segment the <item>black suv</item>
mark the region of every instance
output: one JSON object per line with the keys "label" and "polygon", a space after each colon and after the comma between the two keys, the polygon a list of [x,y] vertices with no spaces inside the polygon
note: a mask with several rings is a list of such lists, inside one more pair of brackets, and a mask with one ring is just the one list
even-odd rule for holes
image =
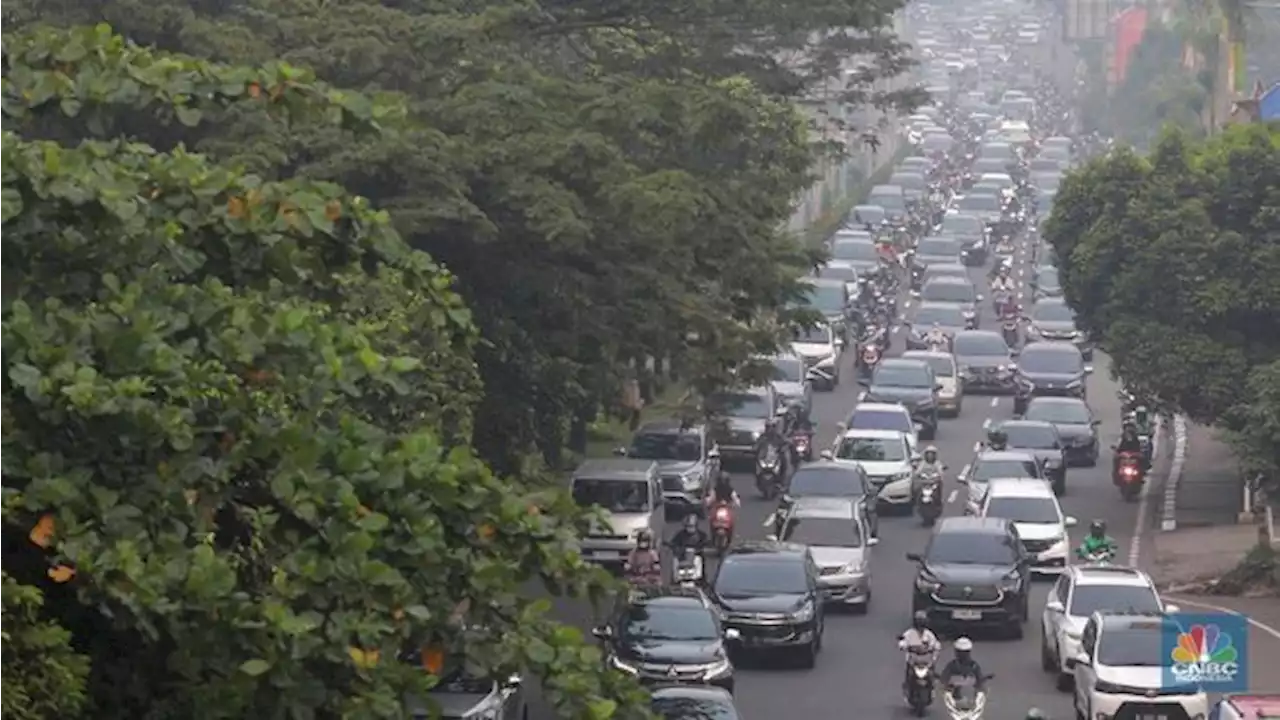
{"label": "black suv", "polygon": [[821,648],[825,622],[821,592],[818,584],[819,570],[807,546],[769,541],[745,541],[732,548],[719,565],[712,583],[713,593],[722,610],[721,617],[726,628],[736,632],[726,638],[734,649],[781,655],[798,653],[803,667],[813,667]]}
{"label": "black suv", "polygon": [[711,684],[733,691],[734,669],[723,640],[737,637],[737,631],[722,631],[714,606],[700,590],[685,588],[646,588],[631,590],[610,623],[593,629],[593,634],[606,644],[605,661],[610,667],[635,676],[644,684],[670,683]]}
{"label": "black suv", "polygon": [[1021,638],[1029,609],[1030,559],[1012,521],[1000,518],[950,517],[939,521],[924,554],[908,553],[906,558],[920,564],[912,596],[912,611],[926,611],[933,626],[979,626],[1006,629],[1015,638]]}
{"label": "black suv", "polygon": [[[998,423],[999,428],[1007,435],[1006,447],[1010,450],[1019,450],[1032,453],[1040,463],[1056,494],[1060,496],[1065,493],[1067,468],[1065,444],[1054,425],[1045,421],[1027,420],[1009,420]],[[990,430],[992,426],[988,425],[986,429]]]}

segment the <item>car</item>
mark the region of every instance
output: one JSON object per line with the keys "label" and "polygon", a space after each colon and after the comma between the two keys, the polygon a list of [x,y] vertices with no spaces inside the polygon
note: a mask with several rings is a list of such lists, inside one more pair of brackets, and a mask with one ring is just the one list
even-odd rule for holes
{"label": "car", "polygon": [[913,454],[917,453],[919,440],[918,428],[906,407],[896,403],[862,402],[857,404],[846,422],[837,426],[840,433],[850,429],[877,429],[901,431],[908,436]]}
{"label": "car", "polygon": [[712,438],[718,447],[724,460],[755,460],[756,442],[763,433],[767,422],[778,415],[779,404],[776,393],[772,385],[735,390],[728,390],[708,394],[702,404],[704,412],[711,418]]}
{"label": "car", "polygon": [[570,493],[576,504],[583,508],[598,507],[606,514],[604,522],[594,525],[590,532],[580,539],[580,553],[585,560],[620,569],[628,552],[634,548],[634,536],[645,531],[660,537],[665,523],[665,503],[658,462],[629,458],[586,459],[574,472],[570,482]]}
{"label": "car", "polygon": [[1029,612],[1029,591],[1031,579],[1028,556],[1012,521],[997,518],[945,517],[939,520],[923,553],[908,553],[906,558],[918,564],[912,595],[912,612],[925,612],[932,627],[992,627],[1005,630],[1015,638],[1021,638]]}
{"label": "car", "polygon": [[905,359],[921,360],[929,364],[940,387],[937,396],[939,416],[946,418],[955,418],[960,416],[963,407],[964,385],[960,379],[958,365],[954,356],[947,352],[923,350],[908,350],[900,356]]}
{"label": "car", "polygon": [[1045,157],[1038,157],[1028,162],[1028,168],[1030,172],[1061,172],[1066,169],[1066,163],[1058,159]]}
{"label": "car", "polygon": [[1066,396],[1084,398],[1087,394],[1087,378],[1093,371],[1093,367],[1086,363],[1081,352],[1074,343],[1059,341],[1045,341],[1033,344],[1022,350],[1018,359],[1018,370],[1022,377],[1031,384],[1033,396]]}
{"label": "car", "polygon": [[1020,450],[1001,450],[981,449],[975,455],[973,460],[963,468],[957,479],[958,483],[967,487],[969,493],[965,511],[971,514],[976,513],[985,496],[988,485],[992,480],[1003,478],[1037,480],[1048,480],[1043,468],[1034,454]]}
{"label": "car", "polygon": [[986,330],[968,330],[955,334],[952,349],[959,366],[960,375],[965,385],[966,392],[1009,393],[1017,387],[1017,368],[1008,345],[1000,333]]}
{"label": "car", "polygon": [[938,393],[941,387],[930,365],[922,360],[902,358],[889,358],[880,362],[869,378],[863,381],[866,390],[860,399],[871,402],[899,403],[908,409],[922,439],[931,440],[936,437],[939,421]]}
{"label": "car", "polygon": [[1055,426],[1045,421],[1027,420],[1007,420],[996,422],[988,419],[984,424],[984,429],[990,430],[997,426],[1007,436],[1006,449],[1024,451],[1033,454],[1040,463],[1047,477],[1058,495],[1065,495],[1066,483],[1066,461],[1064,444]]}
{"label": "car", "polygon": [[740,720],[740,715],[729,692],[721,688],[706,686],[674,685],[652,689],[650,693],[650,709],[660,720]]}
{"label": "car", "polygon": [[529,720],[528,700],[521,675],[515,674],[499,680],[469,673],[461,662],[454,664],[445,659],[440,667],[432,667],[427,652],[416,650],[404,654],[404,661],[422,666],[438,678],[428,694],[429,701],[407,696],[405,704],[408,716],[415,719],[436,718],[443,720],[471,720],[475,718],[492,718],[496,720]]}
{"label": "car", "polygon": [[694,425],[676,418],[645,423],[633,434],[629,447],[619,449],[618,455],[633,459],[657,462],[662,485],[662,492],[665,504],[664,513],[667,518],[680,517],[689,512],[700,512],[713,478],[717,475],[719,469],[713,443],[710,439],[705,425]]}
{"label": "car", "polygon": [[1005,205],[1005,199],[996,193],[984,193],[970,191],[960,198],[956,205],[957,210],[980,217],[988,226],[994,226],[1002,222]]}
{"label": "car", "polygon": [[850,233],[846,231],[839,231],[832,240],[831,253],[831,259],[847,264],[862,274],[877,270],[881,264],[881,256],[870,234],[864,232]]}
{"label": "car", "polygon": [[855,206],[849,213],[846,225],[853,229],[877,228],[888,222],[888,214],[886,209],[879,205],[867,203]]}
{"label": "car", "polygon": [[1163,602],[1151,578],[1140,570],[1123,566],[1069,565],[1049,592],[1042,616],[1041,651],[1042,670],[1056,675],[1056,685],[1061,692],[1070,689],[1075,658],[1080,652],[1080,640],[1085,625],[1094,612],[1125,611],[1174,613],[1180,611],[1177,606]]}
{"label": "car", "polygon": [[1060,298],[1040,299],[1032,305],[1027,316],[1029,323],[1025,339],[1028,344],[1040,341],[1060,341],[1073,343],[1080,351],[1083,358],[1087,361],[1092,360],[1093,349],[1086,336],[1077,329],[1075,314]]}
{"label": "car", "polygon": [[643,684],[671,683],[713,685],[733,692],[735,677],[726,642],[738,638],[738,631],[722,629],[717,608],[701,590],[681,587],[635,587],[623,595],[616,611],[608,622],[593,629],[593,635],[602,642],[606,666],[637,678]]}
{"label": "car", "polygon": [[931,303],[921,303],[909,322],[905,324],[908,331],[906,335],[906,342],[908,350],[928,350],[928,345],[925,339],[929,331],[936,324],[949,335],[953,336],[967,328],[968,321],[964,316],[963,306],[952,303]]}
{"label": "car", "polygon": [[926,266],[937,264],[962,264],[962,257],[963,243],[956,237],[944,235],[935,235],[922,238],[918,241],[915,251],[914,261]]}
{"label": "car", "polygon": [[774,655],[796,655],[803,667],[812,668],[822,647],[825,619],[824,604],[820,584],[820,572],[810,549],[802,545],[772,541],[741,541],[730,548],[718,565],[711,583],[712,595],[720,607],[724,628],[736,631],[734,640],[725,636],[732,650]]}
{"label": "car", "polygon": [[[935,263],[928,265],[925,269],[921,279],[922,283],[927,282],[935,278],[945,277],[962,279],[968,281],[969,277],[968,271],[962,263],[953,263]],[[914,297],[919,297],[919,291],[912,291],[911,295]]]}
{"label": "car", "polygon": [[853,263],[839,260],[830,260],[816,269],[808,278],[836,279],[844,283],[848,292],[852,295],[856,294],[861,281],[862,272]]}
{"label": "car", "polygon": [[1051,191],[1057,191],[1061,185],[1064,174],[1060,171],[1052,172],[1034,172],[1030,173],[1030,182],[1036,189]]}
{"label": "car", "polygon": [[856,463],[865,471],[879,503],[910,509],[914,500],[911,482],[913,471],[913,455],[909,437],[905,432],[892,430],[853,429],[844,431],[837,439],[832,449],[832,459],[837,462]]}
{"label": "car", "polygon": [[1125,717],[1204,718],[1208,716],[1209,700],[1201,684],[1192,682],[1174,684],[1167,678],[1169,659],[1168,642],[1185,630],[1171,617],[1158,613],[1114,612],[1094,612],[1082,632],[1081,647],[1073,671],[1075,684],[1073,702],[1077,717]]}
{"label": "car", "polygon": [[[978,152],[979,162],[986,160],[998,160],[1005,164],[1017,161],[1017,154],[1015,149],[1011,143],[1003,141],[991,141],[982,144]],[[975,167],[975,172],[979,173],[984,172],[1003,172],[1003,170],[980,170]]]}
{"label": "car", "polygon": [[938,231],[942,234],[958,238],[962,244],[961,258],[964,265],[971,266],[980,266],[985,263],[989,252],[987,245],[989,237],[988,229],[982,218],[970,214],[957,212],[947,212]]}
{"label": "car", "polygon": [[977,515],[981,517],[998,517],[1013,521],[1028,555],[1032,572],[1043,574],[1059,574],[1065,570],[1072,550],[1068,529],[1078,524],[1076,518],[1064,515],[1052,487],[1046,482],[1031,482],[1015,479],[994,479],[989,484],[987,493]]}
{"label": "car", "polygon": [[858,464],[823,458],[819,461],[804,464],[796,469],[788,489],[788,495],[794,503],[806,498],[839,499],[854,503],[860,510],[862,522],[867,526],[873,536],[878,536],[878,524],[877,491],[865,469]]}
{"label": "car", "polygon": [[807,378],[807,368],[804,359],[794,353],[783,352],[771,357],[757,358],[757,360],[771,366],[770,380],[779,406],[798,404],[806,415],[812,410],[812,385]]}
{"label": "car", "polygon": [[1100,421],[1094,418],[1091,409],[1082,399],[1063,397],[1037,397],[1030,400],[1021,419],[1045,421],[1054,425],[1064,442],[1068,466],[1095,467],[1099,461],[1100,445],[1097,431]]}
{"label": "car", "polygon": [[858,612],[866,613],[872,599],[871,580],[871,549],[879,542],[863,523],[861,512],[855,503],[843,499],[808,497],[795,502],[788,513],[784,526],[784,541],[808,546],[819,571],[819,586],[825,603],[854,607]]}
{"label": "car", "polygon": [[904,219],[907,212],[906,196],[902,187],[887,184],[873,186],[867,196],[867,203],[884,208],[889,223],[897,223]]}
{"label": "car", "polygon": [[1070,138],[1062,136],[1053,136],[1043,140],[1041,144],[1041,151],[1042,155],[1047,151],[1060,151],[1070,153],[1074,143]]}
{"label": "car", "polygon": [[810,278],[804,278],[802,282],[808,286],[805,300],[808,307],[821,314],[836,332],[837,337],[843,337],[846,333],[847,315],[852,297],[844,281],[830,278]]}
{"label": "car", "polygon": [[983,295],[978,293],[972,282],[966,279],[947,277],[938,277],[927,280],[921,287],[920,296],[922,302],[941,303],[951,303],[960,306],[968,328],[972,329],[978,326],[978,311],[977,304],[983,300]]}
{"label": "car", "polygon": [[838,386],[840,379],[840,358],[844,345],[844,340],[829,323],[819,323],[803,328],[797,328],[793,333],[792,351],[803,359],[807,368],[805,377],[816,389],[832,391]]}
{"label": "car", "polygon": [[928,190],[928,181],[923,173],[898,170],[888,178],[888,184],[901,187],[908,200],[919,200]]}

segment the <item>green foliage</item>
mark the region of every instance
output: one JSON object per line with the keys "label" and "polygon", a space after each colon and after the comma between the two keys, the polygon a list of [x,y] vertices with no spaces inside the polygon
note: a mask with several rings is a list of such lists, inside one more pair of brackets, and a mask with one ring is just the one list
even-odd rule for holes
{"label": "green foliage", "polygon": [[13,720],[74,720],[82,716],[85,703],[85,684],[89,669],[88,659],[74,652],[69,644],[70,633],[56,624],[40,619],[39,611],[44,601],[41,592],[33,587],[21,585],[4,573],[2,593],[4,613],[3,691],[0,695],[0,714]]}
{"label": "green foliage", "polygon": [[[589,595],[605,589],[598,572],[584,567],[573,546],[581,515],[564,493],[535,495],[491,472],[467,447],[479,392],[475,328],[449,273],[401,240],[386,212],[330,183],[303,178],[270,181],[177,147],[168,152],[118,138],[85,141],[73,147],[5,132],[3,160],[3,477],[6,500],[4,566],[21,598],[42,587],[50,651],[60,646],[53,625],[65,627],[92,664],[87,689],[91,714],[99,718],[398,717],[406,692],[422,692],[437,678],[398,658],[404,649],[431,644],[483,671],[529,670],[547,679],[547,695],[567,718],[625,717],[643,702],[633,683],[603,668],[578,632],[546,619],[549,603],[522,600],[522,584],[537,576],[552,587]],[[101,27],[5,36],[5,126],[69,134],[89,106],[125,108],[119,118],[176,117],[198,97],[217,113],[305,127],[329,122],[334,137],[359,142],[341,126],[373,127],[403,111],[322,86],[286,64],[251,70],[138,49]],[[67,688],[66,709],[75,711],[74,687]],[[74,670],[71,657],[49,657]]]}
{"label": "green foliage", "polygon": [[1065,294],[1085,331],[1101,341],[1121,376],[1162,403],[1202,423],[1218,424],[1235,434],[1251,465],[1275,472],[1280,444],[1280,396],[1277,392],[1280,322],[1280,234],[1280,125],[1237,126],[1205,142],[1193,142],[1177,132],[1166,133],[1148,158],[1123,149],[1092,162],[1065,180],[1044,235],[1054,248],[1061,268]]}

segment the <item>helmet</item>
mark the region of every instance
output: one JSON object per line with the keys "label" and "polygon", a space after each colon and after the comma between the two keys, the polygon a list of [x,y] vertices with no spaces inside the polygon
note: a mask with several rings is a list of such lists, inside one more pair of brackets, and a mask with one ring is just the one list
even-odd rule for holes
{"label": "helmet", "polygon": [[1004,448],[1007,443],[1007,434],[1001,429],[997,427],[994,427],[988,431],[988,441],[991,446],[995,448]]}
{"label": "helmet", "polygon": [[938,450],[935,445],[929,445],[924,449],[923,454],[926,460],[933,463],[937,458]]}
{"label": "helmet", "polygon": [[686,529],[693,530],[697,528],[698,524],[698,517],[692,512],[685,515],[683,523]]}
{"label": "helmet", "polygon": [[1096,536],[1106,535],[1106,525],[1104,521],[1100,519],[1095,519],[1090,526],[1090,534]]}
{"label": "helmet", "polygon": [[957,653],[967,653],[973,651],[973,642],[968,638],[962,636],[955,641],[954,648]]}
{"label": "helmet", "polygon": [[941,327],[940,322],[935,320],[932,324],[932,329],[937,330],[941,330]]}
{"label": "helmet", "polygon": [[1046,715],[1042,711],[1037,708],[1031,708],[1026,715],[1026,720],[1048,720]]}
{"label": "helmet", "polygon": [[642,529],[636,533],[636,543],[638,548],[643,549],[648,549],[652,544],[652,533],[647,529]]}
{"label": "helmet", "polygon": [[928,624],[928,617],[926,611],[918,611],[914,613],[912,621],[913,627],[918,630],[922,630],[926,628]]}

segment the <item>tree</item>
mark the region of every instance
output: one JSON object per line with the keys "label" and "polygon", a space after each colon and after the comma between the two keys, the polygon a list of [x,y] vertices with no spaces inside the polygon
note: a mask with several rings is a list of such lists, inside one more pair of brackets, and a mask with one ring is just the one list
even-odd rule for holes
{"label": "tree", "polygon": [[614,3],[313,3],[235,4],[113,1],[16,4],[15,17],[61,22],[108,20],[137,41],[225,61],[285,59],[343,87],[396,90],[409,96],[412,128],[354,143],[324,126],[280,127],[237,114],[189,132],[125,122],[129,133],[164,148],[179,138],[217,157],[241,160],[262,174],[330,179],[390,210],[403,237],[454,273],[484,341],[475,350],[484,389],[474,422],[476,450],[500,472],[524,471],[532,450],[554,462],[585,423],[614,402],[621,377],[650,357],[669,358],[682,377],[705,389],[731,380],[731,369],[752,353],[772,351],[779,338],[752,321],[786,311],[799,292],[795,279],[812,263],[803,248],[783,231],[795,196],[808,185],[816,148],[791,101],[831,78],[841,57],[856,50],[876,59],[835,86],[832,97],[902,105],[915,95],[872,92],[872,80],[905,68],[903,48],[883,26],[900,0],[812,0],[795,4],[709,1],[678,7],[646,2]]}
{"label": "tree", "polygon": [[1135,49],[1124,79],[1114,91],[1114,96],[1126,101],[1108,103],[1111,132],[1117,139],[1144,147],[1153,143],[1162,128],[1173,125],[1190,133],[1202,129],[1202,113],[1211,100],[1208,89],[1212,84],[1212,74],[1192,73],[1183,67],[1183,37],[1173,29],[1159,22],[1153,22],[1146,30],[1141,41]]}
{"label": "tree", "polygon": [[[104,27],[5,35],[3,194],[4,346],[3,410],[4,565],[22,598],[44,593],[38,624],[63,667],[74,668],[52,626],[62,626],[91,665],[85,693],[95,718],[395,717],[406,693],[423,693],[440,670],[397,661],[404,649],[423,647],[486,672],[529,670],[546,678],[549,697],[566,717],[626,717],[642,702],[633,682],[602,670],[599,654],[577,632],[546,619],[547,603],[521,600],[521,584],[536,576],[555,588],[585,593],[602,591],[599,572],[585,568],[571,544],[584,519],[563,492],[534,494],[490,472],[466,447],[478,394],[475,326],[448,273],[402,241],[384,211],[332,184],[300,178],[269,181],[175,146],[166,151],[118,138],[67,145],[15,135],[38,129],[50,136],[147,120],[178,135],[220,116],[300,127],[325,123],[392,135],[404,109],[332,87],[287,64],[227,66],[134,47]],[[74,677],[64,708],[74,712]]]}
{"label": "tree", "polygon": [[85,702],[85,684],[89,667],[87,658],[74,652],[69,644],[70,634],[62,627],[37,617],[44,600],[40,591],[33,587],[21,585],[5,574],[2,593],[5,619],[3,668],[5,691],[0,697],[0,706],[5,717],[15,720],[43,720],[57,718],[72,720],[81,716]]}
{"label": "tree", "polygon": [[1167,407],[1200,422],[1235,431],[1255,462],[1275,466],[1279,436],[1275,435],[1275,362],[1280,356],[1280,288],[1272,279],[1280,275],[1280,171],[1280,126],[1237,126],[1204,142],[1193,142],[1174,130],[1165,134],[1147,159],[1124,149],[1094,161],[1065,180],[1045,232],[1062,269],[1064,291],[1082,326],[1108,353],[1118,374]]}

